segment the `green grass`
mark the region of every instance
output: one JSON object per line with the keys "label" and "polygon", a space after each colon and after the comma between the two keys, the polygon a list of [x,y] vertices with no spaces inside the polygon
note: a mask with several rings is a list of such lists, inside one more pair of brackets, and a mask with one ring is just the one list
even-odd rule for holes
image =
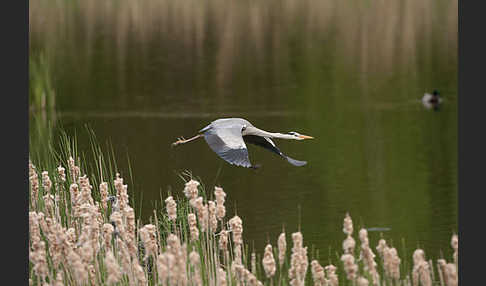
{"label": "green grass", "polygon": [[53,86],[51,69],[49,65],[49,62],[45,53],[29,54],[29,109],[33,111],[46,110],[54,111],[56,100],[56,93]]}

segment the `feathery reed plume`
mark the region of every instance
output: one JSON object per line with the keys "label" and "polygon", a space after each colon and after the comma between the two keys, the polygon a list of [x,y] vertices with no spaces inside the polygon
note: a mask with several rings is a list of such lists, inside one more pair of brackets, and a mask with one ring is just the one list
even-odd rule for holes
{"label": "feathery reed plume", "polygon": [[214,191],[214,193],[216,200],[217,203],[224,204],[225,200],[226,194],[223,189],[224,188],[220,187],[215,186]]}
{"label": "feathery reed plume", "polygon": [[36,175],[36,168],[35,166],[29,158],[28,168],[29,166],[29,178],[35,175]]}
{"label": "feathery reed plume", "polygon": [[94,204],[93,199],[91,195],[92,186],[90,185],[89,178],[85,175],[80,177],[79,176],[79,180],[80,194],[78,198],[78,203],[80,204],[84,204],[84,203],[92,205]]}
{"label": "feathery reed plume", "polygon": [[287,242],[286,244],[286,239],[285,232],[283,232],[279,235],[278,240],[278,246],[279,256],[278,254],[279,264],[281,268],[284,262],[285,262],[286,248]]}
{"label": "feathery reed plume", "polygon": [[[84,264],[88,264],[92,262],[93,258],[94,251],[91,244],[87,241],[83,243],[76,249],[78,253],[82,259],[84,263]],[[81,235],[80,239],[82,237]]]}
{"label": "feathery reed plume", "polygon": [[217,230],[218,224],[218,222],[216,214],[216,204],[215,202],[210,200],[207,205],[209,218],[209,228],[211,232],[212,233],[213,233]]}
{"label": "feathery reed plume", "polygon": [[201,227],[201,231],[204,232],[208,230],[209,222],[208,210],[208,206],[203,203],[203,199],[202,197],[198,197],[194,199],[192,199],[192,206],[196,209],[200,227]]}
{"label": "feathery reed plume", "polygon": [[384,259],[385,269],[386,273],[393,279],[398,280],[400,279],[400,266],[401,260],[398,255],[396,248],[392,247],[393,248],[386,248],[384,255]]}
{"label": "feathery reed plume", "polygon": [[41,238],[40,233],[39,221],[39,217],[37,213],[35,211],[31,211],[30,213],[29,211],[29,230],[30,240],[32,243],[33,244],[40,242]]}
{"label": "feathery reed plume", "polygon": [[380,239],[378,244],[376,248],[383,261],[383,267],[385,271],[385,275],[395,280],[399,280],[400,276],[400,265],[401,261],[397,253],[397,249],[389,247],[384,239]]}
{"label": "feathery reed plume", "polygon": [[136,230],[135,215],[134,210],[128,205],[127,204],[123,210],[123,212],[125,219],[125,225],[126,235],[129,236],[124,238],[127,240],[129,239],[133,241],[135,240],[135,228]]}
{"label": "feathery reed plume", "polygon": [[347,277],[347,279],[353,281],[357,278],[358,266],[355,262],[355,260],[354,256],[348,253],[346,253],[341,256],[341,260],[343,263],[344,269],[346,273]]}
{"label": "feathery reed plume", "polygon": [[343,249],[344,253],[351,253],[351,255],[354,251],[355,245],[355,241],[352,236],[353,230],[353,225],[352,220],[349,214],[350,213],[346,213],[343,224],[343,231],[347,236],[347,237],[343,242]]}
{"label": "feathery reed plume", "polygon": [[301,286],[305,284],[305,278],[308,266],[307,251],[307,247],[303,247],[303,237],[301,232],[297,232],[292,234],[293,245],[292,249],[291,260],[291,266],[288,272],[288,276],[290,280],[290,285],[295,286]]}
{"label": "feathery reed plume", "polygon": [[187,264],[187,259],[188,255],[187,251],[187,247],[186,243],[183,243],[180,249],[179,255],[175,258],[177,258],[178,271],[179,275],[178,277],[180,285],[185,285],[188,283],[187,276],[187,268],[186,270]]}
{"label": "feathery reed plume", "polygon": [[200,224],[203,216],[203,205],[204,207],[203,198],[200,196],[192,200],[191,206],[196,210],[199,221]]}
{"label": "feathery reed plume", "polygon": [[201,184],[197,181],[192,179],[191,180],[186,183],[185,182],[185,187],[183,191],[185,195],[190,201],[191,205],[193,204],[193,200],[195,200],[198,196],[198,186]]}
{"label": "feathery reed plume", "polygon": [[42,212],[38,212],[37,215],[37,220],[42,231],[47,233],[49,231],[48,227],[48,223],[50,223],[50,220],[45,221],[45,214]]}
{"label": "feathery reed plume", "polygon": [[74,216],[76,217],[78,212],[79,212],[79,208],[80,204],[78,203],[79,189],[78,184],[74,183],[70,185],[71,203],[72,208]]}
{"label": "feathery reed plume", "polygon": [[239,257],[233,261],[232,266],[232,270],[235,275],[237,279],[237,284],[240,283],[243,285],[256,286],[263,286],[263,283],[257,279],[257,277],[247,269],[245,267],[241,262],[241,246],[235,246],[235,251],[238,253]]}
{"label": "feathery reed plume", "polygon": [[76,241],[76,233],[74,228],[70,228],[65,231],[66,240],[63,242],[66,243],[69,245],[74,245]]}
{"label": "feathery reed plume", "polygon": [[430,269],[429,263],[425,260],[425,254],[423,250],[422,249],[418,249],[414,251],[413,256],[413,260],[414,264],[412,273],[413,279],[413,284],[414,286],[418,286],[420,281],[421,286],[431,286],[432,284]]}
{"label": "feathery reed plume", "polygon": [[107,205],[108,199],[108,183],[106,182],[101,182],[99,186],[100,192],[101,201],[103,209],[106,211],[108,207],[108,203]]}
{"label": "feathery reed plume", "polygon": [[225,252],[228,251],[228,246],[227,248],[228,242],[228,231],[224,230],[221,230],[220,234],[219,232],[219,249]]}
{"label": "feathery reed plume", "polygon": [[217,274],[217,285],[222,286],[226,286],[227,284],[226,276],[226,272],[221,268],[219,266]]}
{"label": "feathery reed plume", "polygon": [[226,212],[225,206],[224,205],[226,194],[221,187],[215,187],[214,193],[216,200],[216,215],[217,219],[221,221],[225,216]]}
{"label": "feathery reed plume", "polygon": [[249,286],[263,286],[263,283],[257,279],[257,277],[252,273],[246,269],[244,269],[244,273],[245,281]]}
{"label": "feathery reed plume", "polygon": [[188,216],[188,221],[190,233],[191,241],[197,241],[199,238],[199,231],[197,225],[196,215],[192,213],[189,213]]}
{"label": "feathery reed plume", "polygon": [[53,280],[53,286],[64,286],[63,280],[63,276],[61,272],[59,272],[56,274],[56,278],[54,282]]}
{"label": "feathery reed plume", "polygon": [[448,263],[443,259],[438,259],[438,267],[440,275],[442,278],[444,282],[445,286],[457,286],[458,284],[458,278],[457,274],[456,265],[453,263]]}
{"label": "feathery reed plume", "polygon": [[456,266],[457,268],[458,262],[458,235],[454,233],[451,239],[451,246],[454,250],[453,257],[454,263]]}
{"label": "feathery reed plume", "polygon": [[111,249],[111,245],[112,235],[114,231],[114,228],[112,224],[106,223],[102,226],[103,239],[105,250],[107,250],[107,251]]}
{"label": "feathery reed plume", "polygon": [[42,179],[43,187],[46,193],[49,194],[52,187],[52,182],[49,177],[48,172],[49,171],[44,171],[40,174],[42,175]]}
{"label": "feathery reed plume", "polygon": [[95,285],[97,284],[96,279],[96,271],[94,265],[90,264],[88,266],[87,264],[88,274],[89,280],[91,285]]}
{"label": "feathery reed plume", "polygon": [[177,235],[171,234],[167,237],[167,251],[173,255],[175,262],[173,266],[173,270],[171,270],[171,265],[169,265],[169,272],[172,274],[169,276],[170,284],[172,285],[178,283],[187,283],[187,274],[186,267],[187,253],[186,244],[182,245]]}
{"label": "feathery reed plume", "polygon": [[29,258],[30,260],[33,264],[33,269],[36,274],[37,275],[44,281],[49,272],[48,267],[46,252],[46,244],[44,241],[40,241],[32,245],[32,250],[29,254]]}
{"label": "feathery reed plume", "polygon": [[131,268],[131,261],[130,254],[127,247],[125,242],[119,237],[117,237],[116,240],[116,244],[118,251],[118,256],[120,259],[121,265],[123,272],[123,273],[128,275],[130,280],[131,280],[132,273]]}
{"label": "feathery reed plume", "polygon": [[54,196],[49,193],[45,195],[44,194],[43,199],[46,212],[47,215],[53,217],[54,215],[55,209],[55,204],[54,200],[55,200]]}
{"label": "feathery reed plume", "polygon": [[31,190],[30,194],[31,200],[31,204],[34,209],[37,209],[37,203],[39,188],[39,181],[38,176],[35,165],[34,166],[30,160],[29,161],[29,178]]}
{"label": "feathery reed plume", "polygon": [[385,239],[380,239],[377,246],[376,245],[376,249],[379,255],[382,257],[384,256],[384,251],[386,247],[388,247]]}
{"label": "feathery reed plume", "polygon": [[151,224],[148,224],[144,226],[139,230],[140,236],[145,248],[145,253],[144,260],[148,259],[149,256],[153,256],[155,260],[158,252],[156,229],[155,225]]}
{"label": "feathery reed plume", "polygon": [[312,277],[314,282],[314,286],[325,286],[329,283],[325,276],[324,268],[321,266],[317,260],[313,260],[312,262],[311,260],[311,269]]}
{"label": "feathery reed plume", "polygon": [[167,206],[167,212],[169,220],[175,222],[175,221],[177,217],[177,205],[172,196],[169,196],[165,201],[165,202]]}
{"label": "feathery reed plume", "polygon": [[[55,220],[50,217],[46,217],[45,219],[41,221],[41,227],[44,234],[47,239],[48,243],[49,254],[51,258],[53,267],[57,269],[61,263],[63,259],[63,240],[65,240],[65,235],[61,225]],[[41,218],[44,216],[40,216]]]}
{"label": "feathery reed plume", "polygon": [[75,162],[73,158],[71,157],[69,157],[68,161],[68,165],[69,167],[72,180],[72,182],[76,183],[80,174],[80,167],[75,165]]}
{"label": "feathery reed plume", "polygon": [[240,217],[236,215],[237,216],[235,216],[229,220],[230,227],[232,232],[233,240],[233,241],[235,244],[236,245],[240,245],[240,247],[243,243],[243,240],[242,236],[243,230],[242,221]]}
{"label": "feathery reed plume", "polygon": [[138,260],[139,259],[133,259],[132,262],[133,265],[134,275],[138,283],[138,285],[147,285],[147,279],[144,271]]}
{"label": "feathery reed plume", "polygon": [[66,182],[66,179],[65,168],[63,168],[60,164],[57,168],[57,170],[60,182],[62,183]]}
{"label": "feathery reed plume", "polygon": [[201,286],[202,284],[201,272],[200,265],[200,258],[199,254],[195,251],[194,250],[190,253],[189,257],[190,263],[194,270],[194,281],[196,285]]}
{"label": "feathery reed plume", "polygon": [[119,173],[116,173],[116,179],[114,180],[114,184],[116,191],[117,205],[122,212],[129,203],[129,199],[127,191],[128,187],[128,186],[123,184],[123,178],[121,178]]}
{"label": "feathery reed plume", "polygon": [[264,269],[267,278],[271,278],[275,275],[276,269],[276,263],[273,254],[273,252],[271,244],[267,244],[264,251],[264,256],[262,262]]}
{"label": "feathery reed plume", "polygon": [[379,282],[379,275],[376,269],[375,255],[369,246],[369,244],[368,233],[366,229],[362,228],[359,232],[359,236],[362,243],[361,245],[360,260],[363,259],[364,263],[364,270],[369,272],[372,278],[373,285],[377,285]]}
{"label": "feathery reed plume", "polygon": [[106,251],[105,259],[107,278],[106,283],[109,285],[114,284],[119,282],[122,276],[122,274],[119,266],[111,250]]}
{"label": "feathery reed plume", "polygon": [[350,213],[346,213],[343,224],[343,232],[347,235],[352,235],[353,231],[353,223],[351,218],[349,214]]}
{"label": "feathery reed plume", "polygon": [[78,243],[81,247],[79,249],[79,253],[83,259],[85,263],[90,263],[95,255],[96,255],[100,248],[99,241],[100,233],[101,215],[99,212],[99,207],[96,205],[92,205],[88,203],[83,203],[79,208],[78,216],[82,218],[81,233],[79,237]]}
{"label": "feathery reed plume", "polygon": [[173,273],[172,269],[175,264],[175,258],[173,254],[166,252],[164,252],[159,255],[157,259],[157,266],[158,280],[163,286],[167,285],[170,273]]}
{"label": "feathery reed plume", "polygon": [[367,286],[369,285],[369,281],[365,278],[361,276],[359,276],[356,281],[356,285],[359,286]]}
{"label": "feathery reed plume", "polygon": [[331,264],[324,267],[324,268],[326,272],[328,279],[329,286],[338,286],[338,277],[336,273],[335,272],[337,268],[333,265]]}
{"label": "feathery reed plume", "polygon": [[68,249],[67,260],[69,265],[73,272],[73,276],[77,284],[82,285],[87,283],[89,279],[88,271],[86,266],[81,258],[74,250],[70,249]]}

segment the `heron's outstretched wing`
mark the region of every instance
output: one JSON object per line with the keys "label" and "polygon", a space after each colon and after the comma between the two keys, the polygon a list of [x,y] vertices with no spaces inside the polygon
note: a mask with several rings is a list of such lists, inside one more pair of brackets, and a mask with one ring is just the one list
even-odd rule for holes
{"label": "heron's outstretched wing", "polygon": [[249,159],[247,148],[241,133],[242,127],[235,125],[235,126],[223,128],[210,128],[204,131],[204,138],[211,149],[220,157],[229,163],[235,165],[249,168],[253,167]]}
{"label": "heron's outstretched wing", "polygon": [[242,137],[244,141],[264,148],[273,152],[287,160],[287,161],[293,165],[298,166],[302,166],[307,164],[307,162],[305,161],[301,161],[293,159],[282,153],[272,140],[270,138],[254,135],[246,135]]}

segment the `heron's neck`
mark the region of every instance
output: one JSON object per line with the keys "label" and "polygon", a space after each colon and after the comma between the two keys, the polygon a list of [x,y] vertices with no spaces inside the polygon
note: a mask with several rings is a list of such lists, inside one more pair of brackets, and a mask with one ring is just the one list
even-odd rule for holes
{"label": "heron's neck", "polygon": [[282,139],[295,139],[295,136],[287,134],[277,133],[269,133],[273,135],[269,137],[275,138]]}
{"label": "heron's neck", "polygon": [[251,135],[257,135],[271,138],[286,139],[295,139],[294,135],[293,137],[292,135],[279,133],[269,132],[256,128],[256,132],[253,133],[255,134],[248,134]]}

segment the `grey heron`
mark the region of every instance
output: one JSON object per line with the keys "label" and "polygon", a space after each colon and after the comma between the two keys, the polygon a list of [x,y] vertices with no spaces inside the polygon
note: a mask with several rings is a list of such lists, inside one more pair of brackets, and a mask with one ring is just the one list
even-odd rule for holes
{"label": "grey heron", "polygon": [[215,120],[205,127],[200,130],[197,135],[188,139],[180,138],[171,145],[174,146],[190,142],[199,138],[203,137],[211,149],[220,157],[227,162],[233,165],[249,168],[258,168],[250,162],[246,143],[257,145],[273,152],[285,159],[291,164],[295,166],[304,166],[307,162],[293,159],[282,153],[272,140],[271,138],[296,140],[313,139],[311,136],[303,135],[293,131],[285,134],[279,133],[268,132],[255,127],[247,120],[240,118],[224,118]]}

